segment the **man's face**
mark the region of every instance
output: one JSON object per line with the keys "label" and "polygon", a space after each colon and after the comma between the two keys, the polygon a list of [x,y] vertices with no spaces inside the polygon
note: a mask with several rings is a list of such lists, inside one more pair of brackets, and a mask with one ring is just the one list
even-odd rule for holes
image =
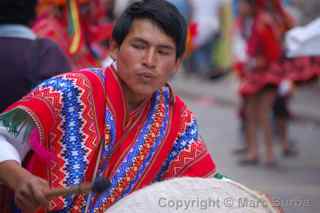
{"label": "man's face", "polygon": [[117,62],[118,71],[117,72],[120,78],[128,89],[130,94],[140,98],[146,98],[150,96],[158,89],[164,85],[177,70],[180,64],[180,60],[176,60],[176,46],[174,40],[166,34],[154,23],[147,19],[136,19],[132,24],[131,29],[126,37],[120,47],[115,46],[113,49],[113,55]]}

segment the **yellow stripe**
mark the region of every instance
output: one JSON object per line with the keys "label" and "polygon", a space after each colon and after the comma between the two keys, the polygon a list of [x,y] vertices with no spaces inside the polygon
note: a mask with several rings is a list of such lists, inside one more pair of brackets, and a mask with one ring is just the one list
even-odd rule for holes
{"label": "yellow stripe", "polygon": [[71,44],[69,48],[69,52],[72,54],[74,54],[78,49],[80,44],[80,40],[81,36],[80,27],[78,9],[75,0],[69,0],[71,1],[70,3],[71,9],[70,9],[72,21],[74,24],[74,30],[75,30],[73,38],[72,36],[72,40]]}

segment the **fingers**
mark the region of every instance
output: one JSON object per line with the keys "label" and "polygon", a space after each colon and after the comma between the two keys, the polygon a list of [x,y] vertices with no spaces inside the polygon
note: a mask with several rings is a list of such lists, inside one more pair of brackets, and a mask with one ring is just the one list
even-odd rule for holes
{"label": "fingers", "polygon": [[37,209],[39,205],[33,201],[32,197],[28,191],[27,187],[25,185],[25,187],[20,189],[20,190],[16,192],[15,197],[15,202],[18,208],[19,208],[26,212],[33,212]]}
{"label": "fingers", "polygon": [[39,181],[38,186],[32,185],[30,183],[29,188],[30,190],[33,196],[32,196],[34,203],[36,203],[40,206],[44,207],[48,207],[49,203],[50,202],[46,199],[45,195],[49,188],[49,186],[47,182],[43,180],[39,179]]}
{"label": "fingers", "polygon": [[20,186],[17,190],[16,188],[15,197],[15,201],[18,207],[24,211],[29,212],[34,212],[40,207],[44,207],[44,208],[48,207],[49,203],[45,196],[45,193],[49,190],[49,186],[47,182],[37,177],[33,176],[34,177],[30,179],[23,183],[22,182]]}

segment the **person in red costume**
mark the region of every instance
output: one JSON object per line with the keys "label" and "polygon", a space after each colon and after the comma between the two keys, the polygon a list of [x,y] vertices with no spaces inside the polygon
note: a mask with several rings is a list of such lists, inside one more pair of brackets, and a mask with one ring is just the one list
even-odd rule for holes
{"label": "person in red costume", "polygon": [[112,24],[110,23],[103,22],[105,13],[103,5],[100,0],[91,1],[83,0],[40,0],[38,7],[38,17],[33,26],[33,30],[41,37],[50,38],[59,44],[60,46],[70,58],[74,68],[93,66],[96,67],[100,65],[107,53],[107,49],[101,46],[100,42],[111,39]]}
{"label": "person in red costume", "polygon": [[246,165],[258,164],[259,160],[256,135],[258,131],[258,127],[262,128],[264,142],[266,146],[266,161],[267,165],[274,165],[275,161],[273,152],[272,141],[272,127],[270,117],[273,102],[277,91],[277,87],[284,78],[284,72],[280,69],[274,69],[275,64],[277,64],[282,56],[283,51],[282,46],[282,35],[284,22],[288,22],[282,16],[279,5],[275,1],[255,0],[240,0],[239,5],[240,12],[239,25],[240,33],[245,39],[246,60],[237,64],[241,74],[241,82],[239,90],[240,94],[243,98],[244,102],[244,115],[246,120],[245,135],[245,139],[248,149],[246,156],[240,163]]}

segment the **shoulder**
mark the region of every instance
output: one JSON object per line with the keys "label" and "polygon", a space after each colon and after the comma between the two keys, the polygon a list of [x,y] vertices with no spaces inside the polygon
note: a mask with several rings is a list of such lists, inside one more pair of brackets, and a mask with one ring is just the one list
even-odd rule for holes
{"label": "shoulder", "polygon": [[48,68],[51,73],[51,69],[57,69],[63,71],[63,72],[70,71],[71,69],[70,63],[67,55],[61,47],[54,41],[48,38],[37,38],[34,42],[34,48],[35,54],[41,58],[40,62],[42,70]]}
{"label": "shoulder", "polygon": [[188,107],[185,102],[180,96],[176,95],[174,90],[171,84],[167,83],[162,89],[167,95],[169,99],[170,103],[170,105],[172,105],[174,109],[174,113],[179,113],[182,117],[187,115],[191,116],[192,114],[191,110]]}
{"label": "shoulder", "polygon": [[194,128],[198,128],[197,120],[194,114],[186,104],[183,99],[179,96],[175,96],[175,104],[174,102],[175,108],[175,113],[179,114],[176,116],[179,117],[179,121],[181,129],[179,130],[182,132],[187,131],[185,130],[190,129],[190,127]]}
{"label": "shoulder", "polygon": [[35,41],[37,46],[40,50],[40,53],[43,54],[47,53],[48,51],[53,52],[58,52],[60,54],[64,54],[62,49],[61,49],[57,43],[52,40],[48,38],[37,38]]}
{"label": "shoulder", "polygon": [[174,106],[181,106],[179,107],[185,106],[185,104],[181,97],[180,98],[177,94],[176,96],[174,89],[170,83],[165,83],[167,84],[160,89],[170,98],[170,104]]}
{"label": "shoulder", "polygon": [[102,85],[104,85],[104,70],[99,68],[84,68],[82,69],[57,75],[54,76],[42,82],[38,87],[42,88],[45,87],[53,87],[60,88],[66,90],[71,87],[74,88],[74,87],[89,88],[96,84],[96,82],[101,82]]}

